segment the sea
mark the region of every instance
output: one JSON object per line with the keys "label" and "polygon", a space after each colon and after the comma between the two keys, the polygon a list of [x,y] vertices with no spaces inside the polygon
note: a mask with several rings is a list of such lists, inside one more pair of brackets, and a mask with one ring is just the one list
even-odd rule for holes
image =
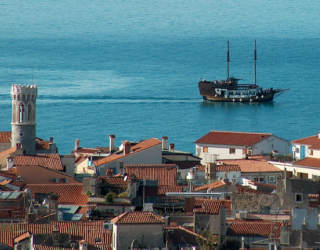
{"label": "sea", "polygon": [[[37,136],[45,140],[53,137],[61,154],[69,154],[74,147],[74,140],[79,139],[82,147],[109,146],[109,134],[116,135],[115,144],[120,145],[124,140],[137,141],[168,136],[168,143],[175,143],[175,149],[195,153],[194,142],[211,130],[270,133],[290,141],[317,134],[320,129],[320,1],[266,0],[188,0],[66,0],[0,0],[0,131],[11,131],[11,104],[10,89],[12,84],[36,84],[38,88],[37,109]],[[221,80],[227,77],[226,57],[228,40],[230,44],[230,75],[242,79],[241,83],[254,83],[254,70],[253,55],[255,39],[257,44],[257,84],[264,88],[291,89],[270,103],[204,103],[199,93],[197,84],[200,78],[210,80]]]}

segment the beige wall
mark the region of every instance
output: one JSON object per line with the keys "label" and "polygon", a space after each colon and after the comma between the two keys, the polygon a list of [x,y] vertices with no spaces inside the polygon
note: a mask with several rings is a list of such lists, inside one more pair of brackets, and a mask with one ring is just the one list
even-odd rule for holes
{"label": "beige wall", "polygon": [[63,178],[67,178],[70,184],[71,183],[79,183],[81,182],[75,180],[71,177],[61,173],[38,166],[16,166],[17,174],[17,176],[21,176],[22,180],[27,184],[47,184],[52,183],[52,178],[59,178],[60,180]]}
{"label": "beige wall", "polygon": [[75,158],[73,157],[67,157],[61,156],[61,161],[63,166],[66,166],[66,173],[70,175],[74,176],[75,168]]}
{"label": "beige wall", "polygon": [[0,143],[0,153],[6,150],[11,148],[11,143]]}
{"label": "beige wall", "polygon": [[143,240],[147,248],[164,247],[165,245],[163,239],[164,223],[162,224],[122,224],[114,225],[113,229],[113,233],[117,232],[116,233],[116,243],[113,250],[126,250],[130,249],[131,244],[134,239],[140,242],[143,236]]}

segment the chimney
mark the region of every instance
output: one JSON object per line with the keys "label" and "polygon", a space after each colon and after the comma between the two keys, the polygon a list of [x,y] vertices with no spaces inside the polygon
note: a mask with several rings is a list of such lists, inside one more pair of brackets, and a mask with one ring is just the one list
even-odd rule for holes
{"label": "chimney", "polygon": [[195,206],[195,197],[186,197],[185,200],[185,212],[187,216],[187,213],[193,213],[193,210]]}
{"label": "chimney", "polygon": [[170,143],[169,145],[169,149],[172,150],[174,150],[174,145],[175,147],[174,143]]}
{"label": "chimney", "polygon": [[126,155],[130,153],[130,142],[126,140],[123,144],[123,155]]}
{"label": "chimney", "polygon": [[76,140],[75,141],[75,151],[80,148],[80,140],[78,139]]}
{"label": "chimney", "polygon": [[123,176],[124,172],[124,165],[122,161],[120,161],[119,164],[119,172],[120,176]]}
{"label": "chimney", "polygon": [[11,169],[12,168],[14,164],[14,160],[12,156],[11,156],[7,158],[7,170]]}
{"label": "chimney", "polygon": [[115,135],[109,135],[110,142],[109,151],[111,155],[113,153],[115,149],[114,150],[115,146],[114,148],[115,139]]}
{"label": "chimney", "polygon": [[50,137],[49,142],[49,143],[53,143],[53,137]]}
{"label": "chimney", "polygon": [[320,139],[320,130],[318,133],[318,139]]}
{"label": "chimney", "polygon": [[168,148],[167,147],[167,143],[168,137],[167,136],[163,136],[162,139],[162,150],[167,150]]}

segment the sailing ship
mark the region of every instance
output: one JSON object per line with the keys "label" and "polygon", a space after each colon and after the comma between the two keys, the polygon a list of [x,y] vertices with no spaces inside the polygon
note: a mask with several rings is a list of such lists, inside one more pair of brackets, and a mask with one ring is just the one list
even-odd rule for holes
{"label": "sailing ship", "polygon": [[199,81],[198,84],[200,93],[205,101],[220,102],[268,102],[273,101],[273,99],[279,96],[289,89],[272,89],[274,88],[264,89],[257,85],[256,72],[257,51],[256,48],[256,42],[255,40],[254,59],[254,66],[255,84],[238,84],[241,79],[233,77],[229,77],[229,65],[230,61],[229,50],[229,41],[227,41],[228,46],[227,55],[227,79],[221,80],[208,81],[205,79]]}

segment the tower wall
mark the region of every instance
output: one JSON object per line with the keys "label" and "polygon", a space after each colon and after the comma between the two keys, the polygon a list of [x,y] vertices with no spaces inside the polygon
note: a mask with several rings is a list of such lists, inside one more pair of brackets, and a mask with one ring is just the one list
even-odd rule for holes
{"label": "tower wall", "polygon": [[11,89],[12,107],[12,138],[11,147],[15,146],[17,143],[21,143],[24,150],[26,154],[31,154],[31,155],[36,153],[36,107],[37,89],[37,85],[25,85],[21,86],[21,85],[14,84]]}

